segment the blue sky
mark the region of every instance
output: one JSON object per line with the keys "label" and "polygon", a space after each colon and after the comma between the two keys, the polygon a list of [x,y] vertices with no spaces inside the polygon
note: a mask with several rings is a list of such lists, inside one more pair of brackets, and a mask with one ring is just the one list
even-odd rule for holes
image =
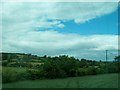
{"label": "blue sky", "polygon": [[108,34],[117,35],[118,33],[118,25],[117,27],[118,21],[118,10],[117,10],[112,13],[107,15],[101,16],[99,17],[84,23],[80,24],[77,24],[73,22],[75,21],[70,21],[66,23],[63,24],[65,24],[65,28],[59,29],[59,32],[66,33],[76,33],[81,35],[85,35],[100,34]]}

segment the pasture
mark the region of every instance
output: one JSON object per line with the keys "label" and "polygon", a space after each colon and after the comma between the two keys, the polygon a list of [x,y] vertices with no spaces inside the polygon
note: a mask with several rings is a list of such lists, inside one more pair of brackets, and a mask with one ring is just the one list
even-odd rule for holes
{"label": "pasture", "polygon": [[87,76],[77,77],[73,77],[62,79],[53,79],[37,80],[31,80],[21,81],[10,83],[6,83],[2,85],[4,89],[5,88],[117,88],[118,86],[118,74],[103,74],[99,75],[93,75]]}

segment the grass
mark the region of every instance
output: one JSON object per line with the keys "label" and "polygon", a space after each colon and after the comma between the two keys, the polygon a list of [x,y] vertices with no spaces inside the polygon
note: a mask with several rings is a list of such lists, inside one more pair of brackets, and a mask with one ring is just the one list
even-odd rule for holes
{"label": "grass", "polygon": [[24,72],[28,69],[24,67],[2,67],[2,70],[4,70],[8,69],[13,70],[17,72]]}
{"label": "grass", "polygon": [[3,84],[3,88],[117,88],[118,86],[118,74],[103,74],[105,75],[100,75],[88,76],[78,77],[74,77],[63,79],[55,79],[47,80],[49,79],[44,80],[40,80],[26,81],[22,81],[11,83],[9,83]]}

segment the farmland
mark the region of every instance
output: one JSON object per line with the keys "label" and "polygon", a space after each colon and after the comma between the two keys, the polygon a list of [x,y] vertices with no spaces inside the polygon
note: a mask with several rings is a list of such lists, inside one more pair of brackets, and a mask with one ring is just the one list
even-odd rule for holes
{"label": "farmland", "polygon": [[119,57],[116,57],[115,61],[111,62],[97,61],[82,59],[80,60],[76,58],[72,57],[70,57],[66,55],[55,57],[46,56],[40,57],[34,55],[28,54],[9,53],[5,53],[3,54],[2,69],[2,78],[3,88],[117,88],[118,86],[118,73],[120,69],[119,69],[117,60],[119,60]]}

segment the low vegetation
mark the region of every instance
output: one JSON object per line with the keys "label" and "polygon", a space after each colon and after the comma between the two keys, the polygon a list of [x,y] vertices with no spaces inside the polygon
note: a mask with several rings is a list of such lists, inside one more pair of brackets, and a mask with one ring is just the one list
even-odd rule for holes
{"label": "low vegetation", "polygon": [[39,56],[29,54],[13,53],[2,53],[3,59],[2,63],[3,69],[2,73],[3,79],[3,83],[15,82],[17,81],[24,80],[49,79],[55,79],[71,77],[76,77],[88,75],[106,74],[107,73],[118,73],[120,69],[118,66],[119,62],[120,56],[115,57],[115,60],[112,62],[95,61],[91,60],[82,59],[80,60],[73,57],[70,57],[66,55],[55,57],[50,57],[46,56],[46,55],[42,57],[37,57]]}
{"label": "low vegetation", "polygon": [[103,74],[101,75],[92,75],[88,76],[76,77],[72,77],[61,79],[52,79],[36,80],[33,81],[29,80],[22,81],[10,83],[5,83],[3,84],[3,88],[22,88],[20,89],[25,88],[118,88],[118,74]]}

